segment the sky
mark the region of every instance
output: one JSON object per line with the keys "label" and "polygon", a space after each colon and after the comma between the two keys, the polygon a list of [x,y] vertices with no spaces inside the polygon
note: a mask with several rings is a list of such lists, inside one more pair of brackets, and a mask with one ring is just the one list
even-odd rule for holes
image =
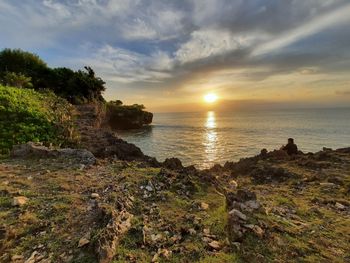
{"label": "sky", "polygon": [[[223,109],[242,107],[337,107],[350,105],[350,2],[346,0],[156,0],[0,0],[0,48],[20,48],[37,54],[53,67],[68,67],[79,69],[86,65],[91,66],[106,82],[107,89],[103,96],[108,100],[119,99],[128,104],[140,103],[153,111],[190,111],[212,107]],[[202,97],[208,93],[216,93],[220,100],[215,105],[205,106]]]}

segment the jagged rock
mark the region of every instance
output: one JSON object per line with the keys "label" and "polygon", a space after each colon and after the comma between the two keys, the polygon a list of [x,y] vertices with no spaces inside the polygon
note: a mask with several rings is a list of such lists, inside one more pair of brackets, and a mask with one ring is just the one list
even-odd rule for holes
{"label": "jagged rock", "polygon": [[12,206],[22,206],[26,204],[29,200],[27,197],[23,196],[16,196],[18,197],[14,197],[12,202]]}
{"label": "jagged rock", "polygon": [[40,252],[34,251],[31,255],[24,263],[34,263],[39,262],[45,257],[39,253]]}
{"label": "jagged rock", "polygon": [[19,145],[15,145],[11,151],[10,156],[16,158],[30,158],[34,157],[39,158],[46,158],[59,157],[75,159],[79,162],[84,164],[89,165],[95,164],[96,159],[92,153],[86,150],[82,149],[72,149],[68,148],[58,149],[51,149],[46,147],[39,143],[27,142],[29,143]]}
{"label": "jagged rock", "polygon": [[346,207],[342,204],[338,202],[336,202],[335,205],[336,208],[340,210],[344,210]]}
{"label": "jagged rock", "polygon": [[79,240],[78,244],[78,248],[80,248],[84,246],[85,246],[90,243],[90,241],[87,237],[83,237]]}
{"label": "jagged rock", "polygon": [[202,210],[206,210],[209,209],[209,204],[205,203],[206,202],[202,202],[201,201],[200,206]]}
{"label": "jagged rock", "polygon": [[178,158],[167,158],[163,163],[163,167],[167,168],[171,170],[182,170],[184,168],[181,162]]}
{"label": "jagged rock", "polygon": [[250,175],[254,180],[257,183],[269,183],[274,181],[277,182],[282,182],[289,179],[294,178],[300,178],[300,176],[291,172],[287,171],[284,169],[280,167],[276,168],[277,167],[267,166],[264,166],[256,168],[255,169],[251,171]]}
{"label": "jagged rock", "polygon": [[97,193],[91,193],[90,197],[93,199],[97,199],[100,198],[99,194]]}
{"label": "jagged rock", "polygon": [[222,246],[220,242],[216,241],[212,241],[208,244],[209,246],[210,247],[216,250],[220,250]]}
{"label": "jagged rock", "polygon": [[24,258],[22,255],[13,255],[11,258],[11,262],[15,262],[13,263],[19,262],[23,262]]}
{"label": "jagged rock", "polygon": [[101,226],[100,224],[101,231],[98,239],[96,243],[96,252],[98,256],[99,263],[109,263],[115,255],[117,246],[119,241],[121,237],[131,226],[131,220],[133,215],[124,210],[118,212],[111,208],[106,206],[101,206],[99,209],[100,214],[99,219],[100,217]]}
{"label": "jagged rock", "polygon": [[241,212],[235,209],[232,209],[229,213],[229,215],[238,217],[240,219],[245,221],[246,219],[247,221],[247,216]]}

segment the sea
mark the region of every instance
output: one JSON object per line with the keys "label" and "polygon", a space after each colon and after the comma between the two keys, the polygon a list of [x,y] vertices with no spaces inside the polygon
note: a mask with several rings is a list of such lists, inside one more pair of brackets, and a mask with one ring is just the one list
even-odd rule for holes
{"label": "sea", "polygon": [[183,113],[155,113],[152,125],[136,130],[118,131],[119,136],[127,141],[136,145],[146,154],[164,162],[165,158],[176,157],[180,159],[184,165],[193,165],[202,169],[211,167],[216,163],[223,164],[227,161],[237,161],[242,158],[257,155],[264,148],[271,150],[278,149],[287,142],[287,138],[293,138],[301,151],[306,152],[318,152],[324,147],[335,149],[345,147],[350,147],[350,108],[335,108],[333,109],[301,109],[271,110],[244,110],[228,112],[218,112],[214,111]]}

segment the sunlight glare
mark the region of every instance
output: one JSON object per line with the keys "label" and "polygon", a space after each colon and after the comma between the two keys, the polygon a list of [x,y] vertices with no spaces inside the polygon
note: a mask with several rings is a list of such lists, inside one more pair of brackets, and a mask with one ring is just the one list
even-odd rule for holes
{"label": "sunlight glare", "polygon": [[216,94],[212,93],[209,93],[204,96],[204,101],[207,103],[213,103],[217,101],[218,97]]}

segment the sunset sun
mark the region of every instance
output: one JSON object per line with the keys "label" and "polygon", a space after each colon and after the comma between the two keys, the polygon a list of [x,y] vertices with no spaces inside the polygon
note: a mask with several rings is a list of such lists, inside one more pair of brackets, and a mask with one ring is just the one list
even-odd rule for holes
{"label": "sunset sun", "polygon": [[212,93],[209,93],[204,96],[204,101],[207,103],[213,103],[217,101],[218,97],[216,94]]}

